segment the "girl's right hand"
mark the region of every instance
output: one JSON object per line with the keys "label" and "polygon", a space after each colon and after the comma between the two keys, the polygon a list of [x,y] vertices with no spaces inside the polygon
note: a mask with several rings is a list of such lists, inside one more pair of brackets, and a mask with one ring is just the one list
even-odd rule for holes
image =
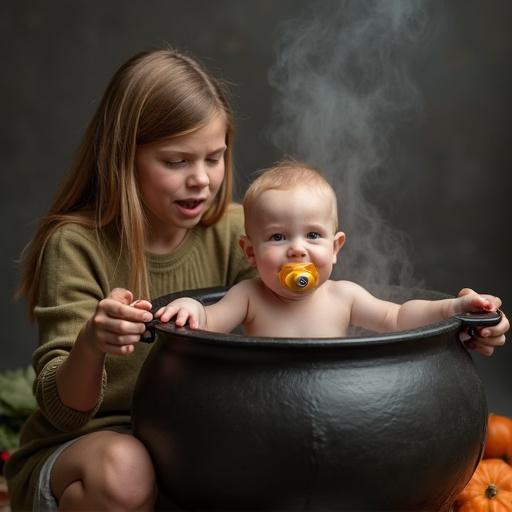
{"label": "girl's right hand", "polygon": [[152,320],[153,316],[151,312],[152,304],[146,300],[133,301],[133,294],[128,290],[120,288],[114,288],[107,297],[99,302],[94,315],[85,325],[84,339],[97,351],[105,354],[126,355],[133,352],[135,343],[139,342],[141,336],[146,330],[145,322]]}

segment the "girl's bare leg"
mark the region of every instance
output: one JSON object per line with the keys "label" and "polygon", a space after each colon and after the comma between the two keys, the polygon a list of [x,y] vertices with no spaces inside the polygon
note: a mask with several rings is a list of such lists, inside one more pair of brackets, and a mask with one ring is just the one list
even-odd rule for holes
{"label": "girl's bare leg", "polygon": [[155,472],[148,453],[143,444],[132,435],[108,431],[99,431],[87,435],[78,440],[64,451],[56,461],[51,476],[51,488],[58,501],[60,511],[94,510],[99,511],[148,511],[153,509],[156,495]]}

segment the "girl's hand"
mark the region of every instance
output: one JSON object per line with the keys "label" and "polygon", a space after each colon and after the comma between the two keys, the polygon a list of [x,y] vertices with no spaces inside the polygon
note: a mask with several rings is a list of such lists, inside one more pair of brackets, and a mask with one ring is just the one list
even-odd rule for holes
{"label": "girl's hand", "polygon": [[155,314],[155,318],[157,318],[163,323],[169,322],[175,316],[175,326],[182,327],[188,323],[190,328],[193,329],[205,328],[206,324],[206,312],[203,305],[199,302],[190,298],[181,298],[173,301],[167,305],[159,309]]}
{"label": "girl's hand", "polygon": [[[475,329],[472,337],[465,341],[467,347],[480,353],[485,356],[492,355],[496,347],[503,346],[506,340],[505,334],[509,329],[510,325],[508,319],[502,311],[502,318],[499,324],[495,326]],[[469,288],[464,288],[458,294],[461,308],[461,312],[491,312],[495,311],[503,304],[499,298],[491,295],[482,295]]]}
{"label": "girl's hand", "polygon": [[133,294],[128,290],[120,288],[114,288],[107,297],[99,302],[95,314],[85,325],[84,339],[99,352],[107,354],[120,355],[126,355],[133,352],[135,343],[139,341],[141,336],[146,330],[145,322],[149,321],[154,317],[151,313],[151,303],[146,300],[133,301]]}

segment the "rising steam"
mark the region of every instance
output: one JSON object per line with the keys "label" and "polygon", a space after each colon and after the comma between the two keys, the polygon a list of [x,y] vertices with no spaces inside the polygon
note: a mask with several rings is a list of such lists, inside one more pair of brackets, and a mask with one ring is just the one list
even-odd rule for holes
{"label": "rising steam", "polygon": [[421,2],[413,0],[389,0],[343,1],[317,2],[313,10],[284,24],[276,52],[278,58],[269,73],[270,84],[276,89],[271,137],[281,152],[307,161],[323,170],[338,194],[341,229],[347,233],[347,244],[343,250],[335,276],[351,279],[379,294],[391,284],[409,287],[418,284],[412,281],[412,268],[405,248],[404,237],[384,221],[376,208],[368,199],[365,193],[369,178],[378,170],[383,172],[395,124],[415,111],[419,104],[419,95],[407,73],[405,54],[414,45],[426,22]]}

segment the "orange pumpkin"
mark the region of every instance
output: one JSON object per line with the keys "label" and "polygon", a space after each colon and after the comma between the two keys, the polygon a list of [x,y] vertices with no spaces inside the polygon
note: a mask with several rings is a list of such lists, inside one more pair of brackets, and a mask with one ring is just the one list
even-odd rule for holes
{"label": "orange pumpkin", "polygon": [[481,461],[471,479],[457,499],[455,503],[455,509],[458,512],[512,512],[512,467],[507,464],[501,459],[486,459]]}
{"label": "orange pumpkin", "polygon": [[512,465],[512,419],[505,416],[501,416],[492,414],[488,418],[487,437],[484,454],[484,458],[500,458]]}

